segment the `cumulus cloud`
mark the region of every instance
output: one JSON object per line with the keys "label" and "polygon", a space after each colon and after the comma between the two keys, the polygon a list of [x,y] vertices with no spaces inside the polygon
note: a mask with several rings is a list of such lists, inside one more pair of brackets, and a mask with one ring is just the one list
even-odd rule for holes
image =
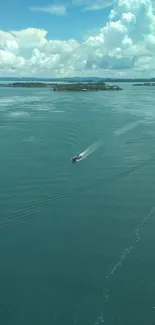
{"label": "cumulus cloud", "polygon": [[63,16],[67,14],[67,9],[65,5],[57,5],[59,4],[55,5],[57,4],[53,5],[55,4],[47,6],[39,7],[30,7],[30,10],[33,11],[39,11],[51,14],[54,14],[59,16]]}
{"label": "cumulus cloud", "polygon": [[32,49],[36,47],[39,48],[41,48],[46,45],[47,41],[48,42],[46,38],[48,32],[42,29],[32,28],[28,28],[20,31],[12,31],[11,33],[14,37],[14,39],[18,44],[21,49]]}
{"label": "cumulus cloud", "polygon": [[116,76],[127,76],[131,77],[138,76],[154,76],[155,64],[155,16],[151,0],[118,0],[115,4],[114,8],[110,11],[109,20],[99,31],[96,35],[84,38],[82,42],[72,39],[64,41],[48,39],[46,30],[33,28],[29,28],[19,31],[9,31],[11,32],[0,31],[0,67],[1,75],[5,73],[26,76],[45,76],[50,77],[54,76],[58,77],[73,76],[77,75],[86,76],[92,75],[113,77]]}

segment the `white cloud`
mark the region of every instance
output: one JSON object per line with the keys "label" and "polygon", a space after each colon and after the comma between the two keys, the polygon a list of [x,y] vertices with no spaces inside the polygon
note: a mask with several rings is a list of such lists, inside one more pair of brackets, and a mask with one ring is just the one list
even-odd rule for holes
{"label": "white cloud", "polygon": [[25,63],[25,59],[22,57],[14,55],[12,52],[4,50],[0,50],[0,69],[9,68],[17,70],[22,68],[23,67]]}
{"label": "white cloud", "polygon": [[72,39],[64,41],[48,39],[46,30],[33,28],[29,28],[19,31],[9,31],[11,32],[0,31],[0,67],[1,75],[8,74],[27,76],[45,76],[49,77],[56,76],[73,76],[77,75],[86,76],[92,75],[105,76],[151,76],[155,76],[155,17],[151,0],[118,0],[109,15],[109,21],[106,25],[102,27],[96,35],[85,37],[82,42]]}
{"label": "white cloud", "polygon": [[65,5],[60,5],[56,4],[54,5],[55,4],[47,6],[39,7],[30,7],[30,10],[33,11],[39,11],[51,14],[54,14],[58,16],[63,16],[67,14],[67,9]]}
{"label": "white cloud", "polygon": [[97,1],[93,1],[92,3],[85,6],[82,11],[94,11],[92,10],[96,11],[104,9],[109,7],[113,5],[114,1],[112,0],[113,1],[98,0]]}
{"label": "white cloud", "polygon": [[115,3],[116,0],[72,0],[72,4],[78,6],[82,7],[81,11],[97,11],[102,10],[111,6]]}
{"label": "white cloud", "polygon": [[14,38],[19,45],[20,48],[23,49],[32,49],[36,47],[40,48],[46,45],[47,41],[48,42],[46,38],[48,32],[42,29],[32,28],[28,28],[20,31],[13,31],[11,32],[14,37]]}

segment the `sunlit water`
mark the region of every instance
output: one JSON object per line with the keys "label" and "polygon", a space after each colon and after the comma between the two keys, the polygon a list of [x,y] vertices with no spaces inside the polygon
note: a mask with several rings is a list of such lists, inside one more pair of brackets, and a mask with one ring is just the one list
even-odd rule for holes
{"label": "sunlit water", "polygon": [[[154,102],[155,89],[134,87],[130,84],[122,84],[123,91],[117,92],[85,93],[54,93],[48,90],[32,89],[0,89],[0,255],[1,259],[0,272],[0,325],[63,325],[99,325],[103,323],[107,325],[150,325],[154,324],[155,314],[155,263],[154,259],[155,231],[155,110]],[[79,163],[71,164],[71,158],[78,152],[84,153],[84,158]]]}

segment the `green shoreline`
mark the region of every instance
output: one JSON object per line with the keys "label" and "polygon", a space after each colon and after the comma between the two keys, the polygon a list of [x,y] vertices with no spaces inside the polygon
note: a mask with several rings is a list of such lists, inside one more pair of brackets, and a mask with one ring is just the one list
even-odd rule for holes
{"label": "green shoreline", "polygon": [[72,92],[83,91],[103,91],[116,90],[114,91],[122,90],[122,88],[117,85],[109,85],[104,82],[88,82],[84,83],[80,82],[74,83],[53,83],[35,82],[16,82],[12,83],[0,84],[0,87],[5,88],[47,88],[53,91],[65,92],[68,91]]}

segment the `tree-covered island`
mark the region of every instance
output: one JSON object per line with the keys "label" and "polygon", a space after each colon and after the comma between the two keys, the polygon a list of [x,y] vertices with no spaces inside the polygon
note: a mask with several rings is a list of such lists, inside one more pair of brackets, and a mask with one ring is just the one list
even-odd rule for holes
{"label": "tree-covered island", "polygon": [[70,92],[89,91],[103,91],[116,90],[114,91],[122,90],[122,88],[117,85],[111,85],[107,84],[104,82],[87,82],[67,83],[54,83],[36,82],[12,82],[14,83],[10,83],[0,84],[0,87],[10,88],[48,88],[53,91],[65,92],[69,91]]}

